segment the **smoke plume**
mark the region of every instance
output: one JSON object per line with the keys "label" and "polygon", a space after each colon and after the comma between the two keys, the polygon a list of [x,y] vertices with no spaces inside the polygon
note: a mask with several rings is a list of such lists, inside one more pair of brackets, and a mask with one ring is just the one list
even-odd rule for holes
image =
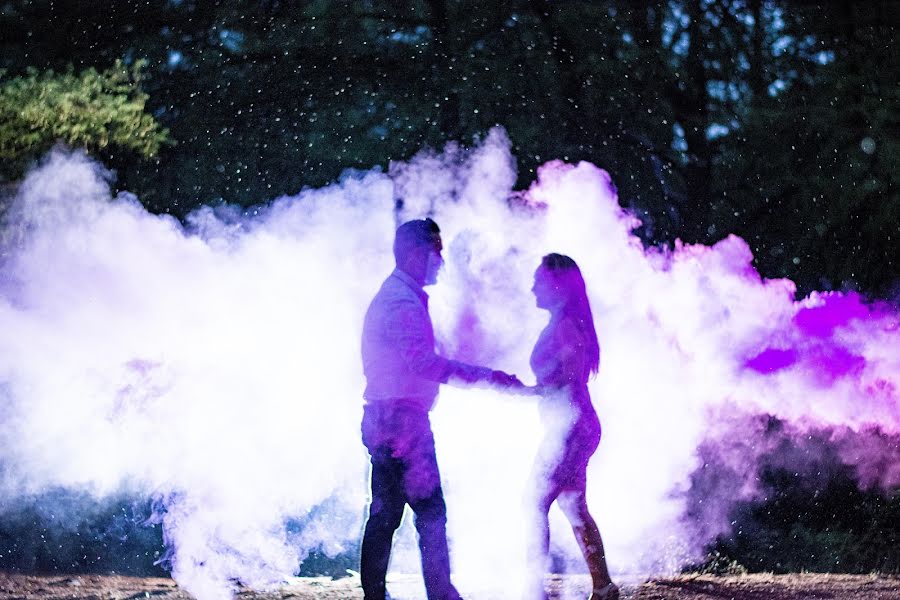
{"label": "smoke plume", "polygon": [[[0,267],[0,505],[10,508],[50,489],[72,489],[99,501],[126,492],[152,501],[163,532],[173,577],[200,600],[228,599],[236,582],[265,589],[293,574],[310,551],[338,554],[359,540],[367,497],[367,456],[359,438],[363,386],[358,346],[365,307],[392,266],[392,231],[404,219],[430,215],[442,226],[447,264],[438,284],[430,289],[431,311],[444,354],[514,372],[529,383],[528,355],[548,315],[536,308],[529,290],[540,257],[549,252],[567,253],[578,262],[587,282],[601,345],[601,369],[589,387],[603,426],[603,441],[588,470],[588,501],[604,536],[613,573],[635,577],[671,572],[702,555],[705,544],[728,529],[728,507],[759,492],[755,462],[770,446],[761,414],[789,423],[790,435],[833,429],[842,460],[858,471],[860,485],[900,486],[900,458],[871,434],[900,435],[900,333],[897,312],[850,294],[815,294],[796,302],[792,281],[762,279],[754,269],[748,243],[732,235],[710,247],[678,245],[671,251],[644,247],[632,232],[639,222],[619,206],[610,174],[591,164],[546,163],[529,189],[515,192],[516,168],[505,133],[497,128],[470,149],[450,145],[442,152],[426,151],[383,172],[349,173],[333,185],[274,200],[251,210],[203,207],[181,223],[168,216],[149,214],[132,195],[111,197],[108,172],[80,153],[55,152],[27,177],[5,217]],[[447,501],[455,577],[461,589],[508,598],[510,582],[523,581],[526,476],[542,433],[533,399],[444,387],[432,417]],[[706,508],[688,514],[685,507],[710,453],[732,474],[727,486],[705,482]],[[559,514],[553,515],[555,549],[577,562],[578,551]],[[408,526],[398,542],[393,570],[416,569]]]}

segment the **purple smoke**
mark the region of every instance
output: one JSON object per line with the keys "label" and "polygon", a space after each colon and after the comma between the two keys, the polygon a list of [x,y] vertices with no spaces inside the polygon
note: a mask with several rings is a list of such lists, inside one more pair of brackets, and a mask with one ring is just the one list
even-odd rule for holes
{"label": "purple smoke", "polygon": [[[275,200],[250,214],[228,209],[200,209],[183,226],[170,217],[148,214],[132,196],[111,197],[104,170],[80,154],[55,153],[28,176],[9,210],[0,240],[0,404],[6,417],[0,427],[0,503],[10,506],[23,495],[61,486],[103,497],[127,488],[157,499],[176,580],[201,600],[228,598],[235,580],[259,588],[280,584],[314,548],[335,554],[358,540],[366,497],[366,455],[359,438],[363,383],[358,350],[362,316],[371,296],[392,266],[390,246],[396,221],[429,214],[442,226],[447,267],[431,294],[431,311],[446,354],[513,372],[531,383],[527,358],[547,315],[534,307],[529,288],[538,259],[551,250],[573,256],[586,278],[602,349],[600,373],[590,389],[603,425],[603,441],[589,468],[589,502],[606,540],[612,570],[637,576],[670,572],[701,556],[705,544],[728,527],[728,507],[757,493],[756,462],[770,444],[761,415],[786,423],[791,436],[831,430],[843,461],[857,470],[861,485],[898,486],[900,459],[881,437],[900,433],[900,332],[897,312],[850,294],[815,294],[795,302],[793,282],[760,278],[746,242],[732,235],[710,247],[680,245],[670,252],[644,248],[634,233],[638,220],[619,207],[610,175],[591,164],[547,163],[529,190],[514,193],[515,165],[505,133],[498,128],[470,150],[451,145],[442,153],[424,152],[388,171],[350,174],[334,185]],[[542,431],[533,401],[483,391],[444,389],[432,417],[447,497],[454,568],[460,588],[503,596],[524,571],[523,488]],[[693,520],[685,518],[691,478],[712,454],[729,466],[729,485],[708,486],[708,508]],[[394,570],[416,569],[410,528],[402,530]],[[557,514],[556,550],[577,558],[578,551]],[[289,532],[285,521],[313,514],[300,535]]]}

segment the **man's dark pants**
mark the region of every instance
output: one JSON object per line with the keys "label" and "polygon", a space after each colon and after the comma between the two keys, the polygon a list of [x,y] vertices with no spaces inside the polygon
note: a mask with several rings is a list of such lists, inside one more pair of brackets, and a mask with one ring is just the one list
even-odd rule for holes
{"label": "man's dark pants", "polygon": [[448,546],[446,536],[446,510],[427,411],[410,404],[392,403],[366,405],[362,427],[363,441],[370,453],[372,466],[371,477],[372,498],[361,549],[361,581],[366,600],[385,600],[385,582],[394,532],[400,525],[405,505],[409,504],[414,513],[428,600],[455,600],[460,597],[451,582]]}

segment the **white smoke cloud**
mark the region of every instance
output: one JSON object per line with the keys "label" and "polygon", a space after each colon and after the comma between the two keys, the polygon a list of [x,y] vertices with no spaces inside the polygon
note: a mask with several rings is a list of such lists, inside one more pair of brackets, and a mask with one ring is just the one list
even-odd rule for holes
{"label": "white smoke cloud", "polygon": [[[527,193],[514,194],[515,164],[505,132],[496,129],[471,150],[453,146],[392,165],[389,173],[353,174],[333,185],[276,200],[252,213],[205,208],[189,216],[187,229],[170,217],[149,214],[130,196],[111,198],[104,170],[80,154],[55,153],[28,176],[9,213],[0,276],[0,400],[6,418],[0,426],[3,504],[57,485],[87,490],[99,498],[126,488],[158,499],[175,580],[201,600],[229,598],[235,580],[258,588],[279,584],[313,548],[336,553],[358,541],[367,495],[367,457],[358,436],[364,384],[359,357],[361,322],[367,304],[392,266],[390,248],[397,219],[433,215],[443,230],[448,265],[437,286],[429,289],[436,328],[446,353],[520,374],[531,382],[527,356],[548,316],[534,307],[529,286],[541,256],[552,251],[572,255],[586,276],[602,349],[601,372],[590,388],[605,432],[589,470],[589,503],[604,536],[611,568],[622,577],[670,572],[699,556],[705,543],[728,524],[711,523],[702,540],[684,519],[685,497],[703,440],[725,431],[730,406],[748,414],[769,413],[799,425],[899,428],[900,349],[896,313],[884,312],[850,320],[811,342],[796,326],[797,312],[826,301],[817,296],[795,304],[791,281],[759,279],[746,243],[732,236],[712,247],[688,246],[669,252],[645,249],[631,231],[637,222],[619,207],[609,175],[591,164],[547,163]],[[455,578],[462,590],[488,597],[510,597],[525,573],[523,499],[528,471],[542,432],[533,400],[445,387],[432,417],[447,500]],[[824,383],[815,372],[816,349],[840,346],[863,358],[860,368]],[[746,361],[769,348],[797,348],[799,360],[771,374],[746,368]],[[552,542],[577,565],[578,549],[559,514],[554,514]],[[411,529],[403,526],[392,569],[416,569]],[[285,528],[288,519],[308,519],[299,536]],[[752,456],[747,460],[745,496],[753,493]]]}

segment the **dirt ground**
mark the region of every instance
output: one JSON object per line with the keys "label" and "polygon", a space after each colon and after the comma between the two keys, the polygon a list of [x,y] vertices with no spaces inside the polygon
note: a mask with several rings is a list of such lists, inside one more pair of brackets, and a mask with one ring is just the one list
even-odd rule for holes
{"label": "dirt ground", "polygon": [[[783,600],[806,599],[835,600],[900,600],[900,577],[872,575],[864,576],[808,574],[773,575],[765,574],[736,576],[682,576],[624,586],[623,598],[638,600]],[[39,576],[0,572],[0,600],[150,600],[191,600],[191,596],[179,588],[172,580],[163,578],[141,578],[110,575],[59,575]],[[324,578],[293,578],[278,590],[263,592],[240,591],[236,600],[314,600],[362,599],[357,576],[335,579]],[[552,599],[587,598],[589,587],[588,578],[583,576],[554,576],[547,581]],[[393,577],[388,584],[394,600],[422,598],[421,580],[413,577]],[[466,596],[474,600],[507,600],[496,592],[484,595],[470,593]]]}

